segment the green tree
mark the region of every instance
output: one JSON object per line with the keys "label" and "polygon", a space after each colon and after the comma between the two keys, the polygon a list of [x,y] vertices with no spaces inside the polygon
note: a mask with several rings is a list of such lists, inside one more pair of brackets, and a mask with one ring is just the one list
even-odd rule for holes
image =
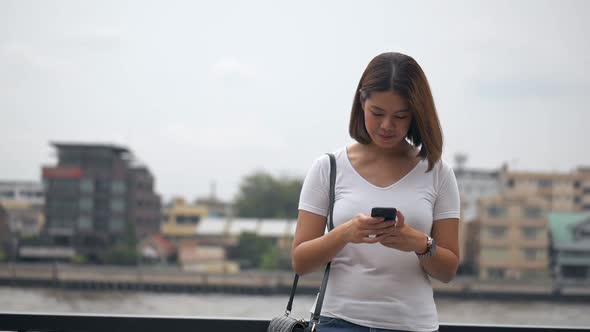
{"label": "green tree", "polygon": [[263,260],[266,253],[272,250],[273,244],[271,240],[259,237],[254,233],[244,232],[239,237],[238,243],[235,247],[231,248],[228,254],[230,259],[234,259],[239,261],[242,268],[261,268]]}
{"label": "green tree", "polygon": [[302,180],[294,178],[283,178],[277,179],[265,172],[259,171],[245,177],[241,182],[239,192],[234,203],[238,216],[249,218],[297,218],[297,206],[300,192],[302,185]]}
{"label": "green tree", "polygon": [[137,247],[137,242],[134,224],[133,222],[127,222],[126,225],[125,231],[114,245],[107,249],[102,256],[102,261],[108,264],[123,265],[133,265],[137,263],[138,256]]}

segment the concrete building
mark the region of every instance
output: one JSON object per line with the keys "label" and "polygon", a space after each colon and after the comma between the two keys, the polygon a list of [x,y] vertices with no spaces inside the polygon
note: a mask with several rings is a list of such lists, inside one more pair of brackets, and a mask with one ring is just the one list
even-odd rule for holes
{"label": "concrete building", "polygon": [[590,213],[549,213],[549,217],[552,248],[552,264],[555,280],[561,285],[581,281],[590,284]]}
{"label": "concrete building", "polygon": [[45,220],[43,212],[43,206],[39,204],[33,204],[27,201],[0,200],[0,204],[3,208],[6,214],[7,222],[9,230],[12,234],[18,238],[26,238],[37,237],[40,235],[44,225]]}
{"label": "concrete building", "polygon": [[160,227],[161,233],[169,239],[178,239],[196,237],[197,232],[197,228],[200,222],[208,213],[207,207],[188,204],[183,198],[175,198],[169,206],[165,207],[162,216],[162,222]]}
{"label": "concrete building", "polygon": [[0,181],[0,200],[5,201],[11,201],[26,202],[35,205],[44,205],[44,190],[41,183],[30,181]]}
{"label": "concrete building", "polygon": [[536,195],[546,200],[549,204],[549,210],[559,212],[573,212],[590,211],[590,167],[580,167],[574,171],[567,173],[516,172],[505,169],[501,174],[501,180],[503,188],[505,192],[527,195]]}
{"label": "concrete building", "polygon": [[107,249],[129,237],[142,238],[152,233],[157,233],[161,218],[160,211],[160,198],[154,191],[154,178],[146,167],[136,164],[131,153],[127,148],[113,145],[95,144],[56,143],[52,144],[58,151],[58,163],[54,166],[43,167],[43,179],[46,192],[45,203],[46,226],[44,234],[52,246],[74,248],[77,254],[86,256],[92,260],[99,259]]}
{"label": "concrete building", "polygon": [[461,200],[463,211],[463,221],[470,222],[479,216],[478,205],[479,199],[488,196],[495,195],[501,192],[500,171],[495,171],[477,170],[473,169],[455,168],[454,170],[459,190],[461,194]]}
{"label": "concrete building", "polygon": [[513,194],[501,194],[480,199],[479,242],[479,249],[478,266],[480,279],[510,279],[539,280],[549,278],[549,246],[547,212],[550,204],[545,200],[534,196],[525,196]]}
{"label": "concrete building", "polygon": [[8,214],[0,203],[0,261],[6,260],[8,257],[11,250],[11,235],[10,230],[8,224]]}

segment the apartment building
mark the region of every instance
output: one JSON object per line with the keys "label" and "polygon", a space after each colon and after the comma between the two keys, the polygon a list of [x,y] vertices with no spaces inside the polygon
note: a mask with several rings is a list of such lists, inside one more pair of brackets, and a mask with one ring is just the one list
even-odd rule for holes
{"label": "apartment building", "polygon": [[480,278],[485,280],[490,279],[543,279],[549,277],[549,242],[547,212],[551,205],[544,199],[534,196],[504,193],[500,195],[491,196],[480,199],[480,216],[478,221],[479,245],[478,269]]}
{"label": "apartment building", "polygon": [[517,193],[525,195],[536,195],[547,201],[549,205],[548,209],[557,212],[575,212],[590,211],[590,167],[580,167],[573,171],[568,173],[558,173],[518,172],[505,170],[500,174],[503,191],[510,193]]}

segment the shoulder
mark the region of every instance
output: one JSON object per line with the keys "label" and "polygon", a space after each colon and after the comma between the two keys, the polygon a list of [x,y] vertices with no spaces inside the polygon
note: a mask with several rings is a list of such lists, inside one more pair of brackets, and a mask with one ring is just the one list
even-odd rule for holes
{"label": "shoulder", "polygon": [[443,158],[434,164],[433,171],[433,175],[435,182],[436,187],[440,188],[444,188],[451,184],[456,183],[456,178],[452,166],[447,162]]}
{"label": "shoulder", "polygon": [[451,174],[453,173],[453,169],[451,165],[445,160],[443,159],[441,159],[437,162],[436,162],[433,169],[438,170],[436,171],[440,174]]}
{"label": "shoulder", "polygon": [[314,162],[314,165],[324,168],[326,167],[329,168],[330,161],[329,154],[333,155],[335,158],[337,163],[340,163],[346,160],[347,156],[346,147],[342,147],[335,150],[327,152],[317,157]]}

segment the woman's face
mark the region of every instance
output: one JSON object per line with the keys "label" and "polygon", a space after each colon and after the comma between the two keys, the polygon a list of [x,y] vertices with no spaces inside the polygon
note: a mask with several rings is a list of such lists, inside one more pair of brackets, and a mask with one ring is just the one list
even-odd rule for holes
{"label": "woman's face", "polygon": [[395,147],[404,142],[410,126],[412,118],[412,114],[408,108],[408,104],[404,98],[395,92],[389,91],[385,92],[372,92],[365,101],[363,107],[365,123],[366,129],[373,143],[382,148],[390,148]]}

